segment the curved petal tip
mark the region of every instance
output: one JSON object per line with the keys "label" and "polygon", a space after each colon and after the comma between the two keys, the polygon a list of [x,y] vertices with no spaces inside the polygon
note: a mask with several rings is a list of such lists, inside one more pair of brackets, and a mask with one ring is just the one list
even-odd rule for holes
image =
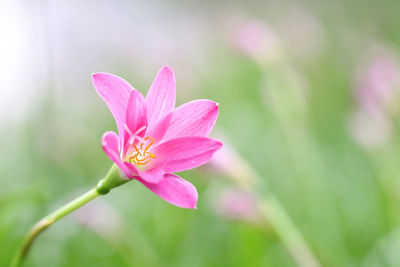
{"label": "curved petal tip", "polygon": [[165,66],[161,67],[160,71],[167,71],[173,74],[174,74],[173,70],[172,69],[169,65],[163,65]]}
{"label": "curved petal tip", "polygon": [[157,184],[152,184],[141,181],[143,184],[157,195],[166,201],[174,205],[182,208],[195,209],[197,208],[198,194],[196,188],[189,182],[176,175],[170,174],[165,174],[163,180]]}

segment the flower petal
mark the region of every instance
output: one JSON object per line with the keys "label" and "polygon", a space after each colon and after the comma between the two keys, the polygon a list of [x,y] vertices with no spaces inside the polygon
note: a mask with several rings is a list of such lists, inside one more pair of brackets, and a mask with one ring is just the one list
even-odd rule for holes
{"label": "flower petal", "polygon": [[129,169],[130,173],[129,179],[130,178],[135,178],[139,176],[139,172],[135,165],[130,162],[126,161],[123,161],[123,164]]}
{"label": "flower petal", "polygon": [[[118,132],[121,137],[123,139],[123,132],[125,120],[126,111],[130,94],[133,89],[131,85],[120,77],[107,73],[96,73],[92,75],[92,80],[95,88],[97,92],[107,105],[115,120],[117,126]],[[123,144],[123,140],[122,139],[121,144]]]}
{"label": "flower petal", "polygon": [[158,168],[153,168],[146,171],[141,171],[133,164],[130,162],[126,161],[122,163],[129,169],[131,175],[130,178],[135,178],[141,181],[143,181],[151,184],[152,183],[158,183],[162,180],[165,173],[164,169]]}
{"label": "flower petal", "polygon": [[154,168],[143,172],[139,171],[139,176],[145,181],[149,183],[158,183],[162,180],[165,173],[165,172],[163,169],[159,168]]}
{"label": "flower petal", "polygon": [[110,131],[103,133],[102,140],[102,147],[104,151],[111,160],[125,173],[128,178],[132,178],[132,174],[131,170],[127,167],[121,159],[119,153],[119,139],[118,135],[114,132]]}
{"label": "flower petal", "polygon": [[150,128],[146,131],[146,135],[151,137],[155,139],[156,143],[157,143],[163,139],[163,137],[168,129],[172,118],[173,113],[171,112],[158,122],[157,124]]}
{"label": "flower petal", "polygon": [[129,98],[128,105],[126,113],[126,123],[129,128],[132,132],[134,132],[141,127],[146,125],[147,124],[146,117],[146,110],[144,100],[144,98],[141,93],[135,90],[133,91],[132,91]]}
{"label": "flower petal", "polygon": [[161,68],[151,86],[146,96],[147,118],[149,125],[153,125],[162,118],[173,110],[175,105],[176,91],[176,83],[174,74],[171,68],[165,66]]}
{"label": "flower petal", "polygon": [[[130,137],[134,137],[138,136],[143,137],[145,132],[145,128],[140,132],[136,132],[141,128],[147,126],[146,113],[146,109],[143,96],[139,91],[133,90],[130,95],[126,112],[126,128],[124,128],[124,132],[125,136],[124,150],[126,150],[126,146],[129,141]],[[124,155],[125,153],[127,151],[124,151]]]}
{"label": "flower petal", "polygon": [[173,116],[168,129],[164,137],[164,140],[168,140],[179,137],[186,136],[206,136],[210,133],[214,126],[218,115],[218,104],[212,101],[208,100],[196,100],[185,104],[179,107],[173,112]]}
{"label": "flower petal", "polygon": [[222,147],[222,143],[216,140],[206,137],[181,137],[179,138],[173,139],[160,144],[154,148],[153,152],[156,156],[155,163],[157,166],[162,168],[167,172],[179,172],[197,167],[209,161],[214,153],[215,152]]}
{"label": "flower petal", "polygon": [[198,194],[196,188],[192,184],[187,181],[176,175],[170,174],[166,174],[162,180],[162,181],[156,184],[152,184],[141,181],[143,184],[157,195],[166,201],[178,207],[194,209],[196,208],[198,198]]}

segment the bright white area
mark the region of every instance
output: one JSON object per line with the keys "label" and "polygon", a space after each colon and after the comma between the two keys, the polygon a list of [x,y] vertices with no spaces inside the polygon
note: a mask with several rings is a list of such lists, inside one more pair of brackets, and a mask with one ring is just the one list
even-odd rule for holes
{"label": "bright white area", "polygon": [[0,12],[0,124],[12,120],[22,118],[27,111],[27,105],[33,94],[34,89],[31,85],[33,81],[34,76],[32,72],[32,46],[32,36],[30,32],[29,17],[25,14],[21,4],[17,1],[10,1],[6,4],[1,5]]}

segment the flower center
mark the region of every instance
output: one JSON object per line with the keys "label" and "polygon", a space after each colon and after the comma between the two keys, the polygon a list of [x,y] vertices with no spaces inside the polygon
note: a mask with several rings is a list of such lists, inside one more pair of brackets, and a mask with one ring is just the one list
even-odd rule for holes
{"label": "flower center", "polygon": [[[137,144],[139,145],[132,144],[133,148],[135,149],[134,154],[134,155],[129,157],[128,160],[132,163],[136,165],[145,165],[151,161],[151,159],[155,159],[156,158],[154,154],[148,151],[150,147],[154,144],[155,140],[151,137],[147,137],[142,141],[144,142]],[[149,143],[145,141],[150,140]],[[147,144],[147,145],[144,144],[148,143]]]}

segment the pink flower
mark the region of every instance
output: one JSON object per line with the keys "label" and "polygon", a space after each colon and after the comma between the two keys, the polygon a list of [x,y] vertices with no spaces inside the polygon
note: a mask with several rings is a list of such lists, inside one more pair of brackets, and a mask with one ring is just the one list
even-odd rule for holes
{"label": "pink flower", "polygon": [[388,111],[396,106],[396,98],[398,94],[398,86],[400,82],[399,76],[400,72],[400,67],[394,55],[389,51],[383,51],[372,57],[366,65],[362,66],[358,79],[356,82],[356,96],[361,106],[372,114],[383,115]]}
{"label": "pink flower", "polygon": [[221,142],[207,137],[213,128],[218,115],[218,104],[209,100],[195,100],[174,109],[175,104],[176,86],[174,72],[166,65],[158,73],[145,98],[127,82],[121,78],[107,73],[99,73],[93,74],[93,83],[97,92],[106,103],[116,122],[119,135],[113,132],[106,132],[102,138],[103,149],[108,156],[129,179],[136,179],[156,194],[165,200],[177,206],[187,208],[195,208],[198,196],[195,188],[192,184],[172,173],[191,169],[204,164],[209,161],[214,153],[222,146]]}
{"label": "pink flower", "polygon": [[234,26],[235,30],[232,35],[233,39],[233,43],[236,48],[245,54],[254,58],[258,60],[267,61],[273,60],[279,58],[281,53],[281,45],[280,40],[274,31],[267,25],[260,21],[252,20],[247,20]]}
{"label": "pink flower", "polygon": [[217,201],[216,212],[222,216],[228,219],[235,220],[240,220],[247,221],[256,224],[262,222],[262,215],[259,207],[258,200],[255,194],[249,191],[237,188],[228,188],[223,191],[220,194]]}

